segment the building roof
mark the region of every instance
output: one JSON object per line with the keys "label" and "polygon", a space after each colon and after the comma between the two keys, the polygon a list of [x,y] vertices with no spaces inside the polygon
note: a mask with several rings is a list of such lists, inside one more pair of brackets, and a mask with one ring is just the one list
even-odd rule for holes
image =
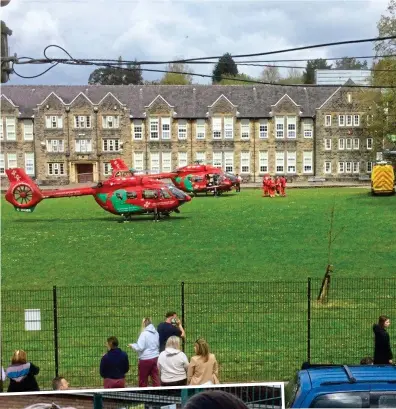
{"label": "building roof", "polygon": [[17,106],[18,106],[22,116],[32,116],[37,105],[43,102],[51,92],[55,93],[65,104],[69,104],[79,93],[83,93],[93,104],[97,104],[110,92],[130,110],[130,114],[135,118],[144,118],[145,107],[149,106],[159,95],[174,108],[178,118],[205,118],[210,106],[223,94],[231,103],[237,106],[239,117],[254,118],[270,117],[271,106],[275,105],[286,93],[302,110],[301,116],[309,117],[315,115],[315,110],[338,88],[328,87],[296,87],[265,85],[246,86],[236,85],[229,86],[209,85],[123,85],[116,86],[106,85],[89,85],[73,86],[51,85],[3,85],[1,92]]}

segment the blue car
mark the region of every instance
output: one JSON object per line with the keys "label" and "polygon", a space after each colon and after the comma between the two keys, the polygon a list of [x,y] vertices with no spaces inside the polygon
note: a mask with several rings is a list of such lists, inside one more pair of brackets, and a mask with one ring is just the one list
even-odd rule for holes
{"label": "blue car", "polygon": [[304,365],[302,370],[298,372],[294,380],[286,386],[285,391],[286,407],[295,408],[396,408],[396,366],[388,365],[360,365],[356,366],[338,365]]}

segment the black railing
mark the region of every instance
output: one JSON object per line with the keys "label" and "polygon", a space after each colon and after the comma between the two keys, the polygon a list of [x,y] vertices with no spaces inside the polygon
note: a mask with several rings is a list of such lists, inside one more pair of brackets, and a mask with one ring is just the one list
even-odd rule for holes
{"label": "black railing", "polygon": [[[303,362],[358,364],[363,356],[372,356],[373,344],[372,325],[381,314],[396,316],[396,278],[333,279],[325,302],[317,302],[322,280],[221,283],[175,283],[171,285],[107,287],[55,287],[51,290],[2,290],[2,366],[6,368],[15,349],[27,350],[29,360],[41,368],[37,378],[42,389],[51,389],[51,379],[57,375],[65,376],[73,388],[102,387],[102,381],[99,375],[99,365],[107,337],[114,335],[118,337],[121,348],[128,351],[131,367],[127,377],[128,386],[137,385],[137,355],[125,345],[137,341],[143,316],[151,316],[156,325],[162,321],[167,311],[174,310],[179,313],[186,332],[185,352],[191,358],[195,340],[199,337],[206,338],[220,365],[220,382],[245,382],[280,381],[289,379]],[[395,338],[393,327],[390,327],[391,340]]]}

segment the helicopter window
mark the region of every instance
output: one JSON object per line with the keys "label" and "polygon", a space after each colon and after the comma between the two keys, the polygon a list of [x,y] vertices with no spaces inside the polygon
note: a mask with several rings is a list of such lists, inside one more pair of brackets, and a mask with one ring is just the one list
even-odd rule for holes
{"label": "helicopter window", "polygon": [[163,198],[168,199],[172,198],[171,194],[169,193],[170,192],[164,189],[161,190],[162,196]]}
{"label": "helicopter window", "polygon": [[192,178],[192,181],[195,182],[200,182],[204,180],[204,178],[200,176],[196,176]]}
{"label": "helicopter window", "polygon": [[136,199],[137,197],[137,193],[133,191],[134,192],[127,192],[127,199]]}
{"label": "helicopter window", "polygon": [[119,177],[121,173],[121,171],[120,173],[119,171],[115,173],[115,177]]}
{"label": "helicopter window", "polygon": [[169,189],[174,196],[178,199],[184,200],[185,199],[187,195],[182,191],[175,187],[169,187]]}
{"label": "helicopter window", "polygon": [[148,190],[143,190],[143,195],[142,195],[144,199],[156,199],[158,198],[158,194],[156,190],[150,190],[146,189]]}

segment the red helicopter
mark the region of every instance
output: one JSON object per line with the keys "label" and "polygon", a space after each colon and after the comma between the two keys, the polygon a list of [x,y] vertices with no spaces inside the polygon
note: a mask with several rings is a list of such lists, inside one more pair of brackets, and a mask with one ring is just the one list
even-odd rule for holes
{"label": "red helicopter", "polygon": [[[182,191],[195,194],[200,193],[206,193],[210,192],[218,196],[225,192],[231,191],[233,186],[237,184],[237,177],[230,173],[224,172],[221,168],[197,163],[196,165],[190,165],[179,168],[173,172],[147,175],[147,177],[158,180],[163,179],[171,179],[174,185]],[[111,178],[134,177],[135,171],[129,168],[121,158],[111,161],[113,172]]]}
{"label": "red helicopter", "polygon": [[159,221],[162,216],[168,217],[172,212],[180,213],[179,206],[187,202],[191,201],[191,197],[172,185],[167,185],[161,181],[156,181],[148,177],[136,176],[132,178],[110,178],[92,187],[86,187],[70,189],[42,190],[30,179],[22,168],[13,168],[5,171],[10,182],[10,186],[5,195],[6,200],[14,206],[16,211],[32,213],[37,205],[42,199],[92,195],[97,203],[105,210],[113,214],[123,216],[123,221],[130,221],[132,216],[140,214],[154,214],[154,221]]}

